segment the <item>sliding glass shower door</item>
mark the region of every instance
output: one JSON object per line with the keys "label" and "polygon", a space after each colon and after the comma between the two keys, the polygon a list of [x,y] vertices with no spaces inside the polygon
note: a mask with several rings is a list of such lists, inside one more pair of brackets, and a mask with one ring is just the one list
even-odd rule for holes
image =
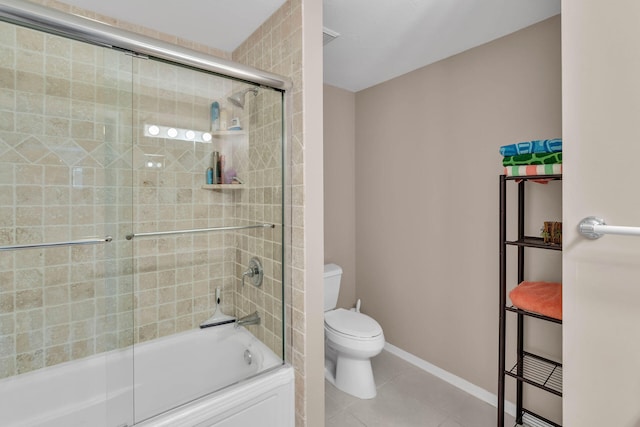
{"label": "sliding glass shower door", "polygon": [[0,67],[0,413],[4,425],[72,425],[70,414],[84,412],[87,419],[98,419],[97,425],[113,426],[131,422],[133,409],[132,401],[133,287],[131,245],[118,237],[123,229],[132,227],[132,58],[122,53],[0,22],[0,44],[2,59]]}
{"label": "sliding glass shower door", "polygon": [[[283,364],[284,357],[283,220],[284,145],[283,92],[199,70],[0,22],[0,309],[0,424],[44,426],[129,426]],[[232,320],[246,318],[242,328],[230,324],[204,356],[194,350],[178,362],[167,361],[162,349],[171,339],[181,343],[186,335],[195,337],[194,349],[213,340],[213,334],[202,332],[199,326],[218,313]],[[257,259],[261,267],[258,282],[249,266]],[[197,384],[187,378],[190,374],[205,378]],[[236,348],[225,344],[241,342],[242,352]],[[218,370],[204,376],[204,368]],[[169,392],[158,397],[158,389]]]}
{"label": "sliding glass shower door", "polygon": [[[133,223],[131,233],[134,255],[135,323],[134,377],[136,386],[135,421],[139,421],[225,387],[282,363],[284,353],[282,266],[283,101],[282,92],[236,81],[217,75],[152,59],[134,58],[133,101],[135,140],[133,158]],[[274,354],[273,363],[246,365],[243,353],[224,355],[229,349],[226,343],[236,339],[225,330],[214,348],[185,353],[178,362],[170,358],[157,359],[152,370],[145,357],[155,339],[170,347],[169,338],[198,330],[214,314],[226,319],[240,318],[254,312],[261,318],[260,324],[245,326]],[[262,283],[257,287],[243,277],[252,257],[258,258],[264,268]],[[156,392],[158,381],[175,391],[171,397]],[[239,370],[219,361],[228,358],[238,361]],[[202,332],[196,339],[207,341],[214,339]]]}

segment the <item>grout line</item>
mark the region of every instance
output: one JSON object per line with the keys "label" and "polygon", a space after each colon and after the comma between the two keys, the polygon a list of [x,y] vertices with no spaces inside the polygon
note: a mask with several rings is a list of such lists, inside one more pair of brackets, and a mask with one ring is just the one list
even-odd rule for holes
{"label": "grout line", "polygon": [[[471,395],[497,408],[497,395],[490,392],[464,379],[453,374],[430,363],[387,342],[385,342],[384,350],[433,375]],[[515,404],[509,401],[505,401],[505,412],[510,415],[515,417],[516,409]]]}

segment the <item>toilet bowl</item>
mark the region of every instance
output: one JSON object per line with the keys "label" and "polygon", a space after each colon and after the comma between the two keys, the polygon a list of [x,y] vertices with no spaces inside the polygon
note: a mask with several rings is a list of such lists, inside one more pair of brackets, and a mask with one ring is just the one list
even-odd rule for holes
{"label": "toilet bowl", "polygon": [[385,343],[383,331],[379,324],[372,318],[358,311],[335,308],[342,271],[340,267],[334,264],[327,264],[325,268],[325,317],[324,321],[325,341],[325,377],[339,389],[349,394],[362,399],[369,399],[376,396],[376,388],[370,359],[381,352]]}
{"label": "toilet bowl", "polygon": [[376,388],[370,359],[382,351],[385,341],[381,327],[375,320],[364,314],[339,308],[325,313],[325,372],[327,379],[339,389],[347,393],[362,399],[369,399],[376,396]]}

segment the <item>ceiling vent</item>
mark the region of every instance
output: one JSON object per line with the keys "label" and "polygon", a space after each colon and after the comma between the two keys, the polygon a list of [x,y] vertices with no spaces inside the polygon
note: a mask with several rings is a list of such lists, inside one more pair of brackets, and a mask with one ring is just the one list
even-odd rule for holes
{"label": "ceiling vent", "polygon": [[325,27],[323,27],[323,46],[326,45],[340,36],[340,34],[336,32]]}

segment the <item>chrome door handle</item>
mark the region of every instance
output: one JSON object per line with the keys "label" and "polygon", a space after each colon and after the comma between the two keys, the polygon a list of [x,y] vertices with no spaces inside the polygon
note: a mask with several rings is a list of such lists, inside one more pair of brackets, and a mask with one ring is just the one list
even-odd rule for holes
{"label": "chrome door handle", "polygon": [[597,217],[591,216],[585,218],[579,223],[578,228],[580,234],[587,239],[594,240],[599,238],[606,234],[633,236],[640,236],[640,227],[620,226],[607,225],[603,219]]}

